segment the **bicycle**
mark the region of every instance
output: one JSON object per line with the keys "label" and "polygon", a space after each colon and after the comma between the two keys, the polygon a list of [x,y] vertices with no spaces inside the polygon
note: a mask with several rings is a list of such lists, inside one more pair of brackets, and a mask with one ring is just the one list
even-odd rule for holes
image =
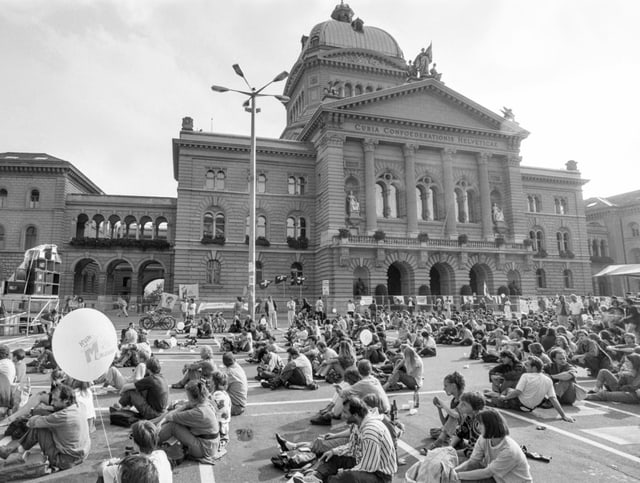
{"label": "bicycle", "polygon": [[173,330],[176,326],[176,319],[172,316],[163,312],[162,310],[150,310],[139,321],[140,326],[146,330],[156,329],[167,330]]}

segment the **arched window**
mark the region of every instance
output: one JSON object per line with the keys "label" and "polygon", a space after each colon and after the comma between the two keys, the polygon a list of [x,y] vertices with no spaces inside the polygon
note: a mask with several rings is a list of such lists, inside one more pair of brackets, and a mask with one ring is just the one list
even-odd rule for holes
{"label": "arched window", "polygon": [[141,219],[140,224],[141,230],[140,235],[140,239],[151,239],[153,234],[153,221],[148,217],[146,216]]}
{"label": "arched window", "polygon": [[529,232],[529,237],[532,241],[532,245],[533,251],[540,251],[545,249],[544,239],[544,235],[542,231],[538,229],[534,229]]}
{"label": "arched window", "polygon": [[288,194],[291,195],[295,195],[296,193],[296,178],[293,176],[289,176],[288,179],[287,186]]}
{"label": "arched window", "polygon": [[0,227],[0,250],[4,250],[5,248],[5,230],[3,226],[1,224]]}
{"label": "arched window", "polygon": [[8,193],[6,189],[0,189],[0,208],[5,208],[7,205],[7,201]]}
{"label": "arched window", "polygon": [[265,193],[266,191],[267,178],[265,174],[259,174],[257,178],[257,193]]}
{"label": "arched window", "polygon": [[213,170],[208,170],[206,174],[205,181],[205,188],[208,189],[213,189],[215,184],[215,174]]}
{"label": "arched window", "polygon": [[361,95],[362,93],[362,86],[359,84],[358,83],[355,87],[355,95]]}
{"label": "arched window", "polygon": [[591,243],[591,255],[596,257],[601,256],[600,250],[600,246],[597,239],[593,239]]}
{"label": "arched window", "polygon": [[39,190],[35,189],[33,189],[30,194],[29,208],[39,208],[40,198],[40,194]]}
{"label": "arched window", "polygon": [[219,191],[224,190],[225,188],[225,182],[226,176],[224,171],[220,170],[216,173],[214,183],[214,190]]}
{"label": "arched window", "polygon": [[416,191],[417,212],[420,219],[427,221],[432,221],[437,219],[437,192],[435,186],[433,185],[430,177],[425,177],[420,179]]}
{"label": "arched window", "polygon": [[27,250],[36,246],[37,244],[37,228],[33,226],[28,226],[25,232],[25,250]]}
{"label": "arched window", "polygon": [[368,86],[365,88],[365,92],[368,93],[373,92],[373,88],[372,86]]}
{"label": "arched window", "polygon": [[167,220],[163,217],[161,217],[156,220],[156,229],[155,238],[160,239],[166,240],[168,237],[168,224]]}
{"label": "arched window", "polygon": [[573,288],[573,280],[572,271],[566,268],[563,272],[564,287],[567,288]]}
{"label": "arched window", "polygon": [[398,196],[398,191],[395,182],[394,176],[390,173],[384,173],[379,179],[376,184],[376,212],[378,217],[391,218],[398,218],[398,207],[399,203]]}
{"label": "arched window", "polygon": [[454,191],[455,195],[456,219],[457,223],[466,223],[475,222],[477,218],[478,206],[474,190],[470,188],[466,181],[462,180],[457,183]]}
{"label": "arched window", "polygon": [[640,237],[640,227],[637,222],[633,222],[628,226],[630,226],[631,236],[635,238],[636,237]]}
{"label": "arched window", "polygon": [[259,237],[266,237],[267,220],[265,216],[261,215],[257,217],[256,236]]}
{"label": "arched window", "polygon": [[131,216],[127,216],[125,219],[125,238],[132,239],[136,239],[138,231],[138,225],[135,217]]}
{"label": "arched window", "polygon": [[346,97],[350,97],[353,95],[353,91],[352,86],[350,83],[346,83],[344,86],[344,96]]}
{"label": "arched window", "polygon": [[205,282],[209,284],[221,284],[221,265],[220,261],[216,260],[207,260],[206,274],[205,278]]}
{"label": "arched window", "polygon": [[301,217],[289,216],[286,221],[286,236],[293,238],[303,237],[307,238],[306,229],[306,222],[305,218]]}
{"label": "arched window", "polygon": [[210,212],[206,212],[203,217],[203,238],[225,237],[225,216],[223,213],[219,212],[214,213]]}
{"label": "arched window", "polygon": [[603,239],[603,240],[600,241],[600,248],[601,256],[605,257],[608,256],[608,248],[607,241]]}
{"label": "arched window", "polygon": [[540,268],[536,270],[536,275],[537,287],[542,289],[546,288],[546,275],[544,270]]}
{"label": "arched window", "polygon": [[556,237],[557,235],[557,241],[558,251],[561,252],[565,252],[569,250],[570,250],[570,244],[569,233],[567,232],[561,231],[563,232],[557,232]]}
{"label": "arched window", "polygon": [[555,197],[554,199],[555,213],[557,214],[561,214],[563,215],[568,214],[568,202],[566,198],[562,197]]}

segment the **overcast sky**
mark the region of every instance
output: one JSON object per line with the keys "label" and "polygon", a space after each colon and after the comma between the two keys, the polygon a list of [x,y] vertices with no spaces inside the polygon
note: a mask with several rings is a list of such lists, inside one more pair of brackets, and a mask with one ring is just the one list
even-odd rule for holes
{"label": "overcast sky", "polygon": [[[173,178],[171,140],[179,134],[182,116],[193,116],[196,129],[237,134],[249,133],[249,120],[239,95],[212,93],[212,83],[240,89],[245,86],[230,66],[239,62],[251,84],[259,87],[283,70],[290,70],[300,52],[300,39],[316,24],[329,19],[337,0],[55,0],[0,0],[0,151],[44,152],[71,162],[109,194],[176,196],[177,184]],[[640,2],[625,0],[358,0],[347,2],[366,25],[383,28],[397,40],[408,61],[432,41],[435,60],[447,86],[498,114],[504,105],[512,109],[520,125],[532,133],[521,145],[523,165],[563,169],[566,160],[576,160],[583,177],[591,181],[584,187],[584,197],[605,196],[638,189],[638,114],[640,110]],[[279,137],[285,122],[285,110],[275,99],[263,99],[257,125],[258,136]],[[284,83],[270,87],[270,93],[280,93]]]}

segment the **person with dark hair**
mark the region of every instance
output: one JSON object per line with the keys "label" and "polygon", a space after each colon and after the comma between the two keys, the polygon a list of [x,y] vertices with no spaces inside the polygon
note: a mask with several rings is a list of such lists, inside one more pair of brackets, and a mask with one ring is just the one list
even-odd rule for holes
{"label": "person with dark hair", "polygon": [[454,471],[453,479],[464,481],[470,480],[477,481],[489,479],[493,481],[527,482],[532,482],[529,465],[525,455],[516,441],[509,436],[509,430],[505,420],[496,410],[488,408],[479,412],[477,417],[480,424],[481,435],[475,445],[469,459],[456,467]]}
{"label": "person with dark hair", "polygon": [[566,352],[563,349],[558,348],[551,350],[550,355],[552,362],[544,366],[544,372],[552,379],[556,396],[560,404],[571,405],[577,400],[576,385],[577,369],[572,365],[568,363]]}
{"label": "person with dark hair", "polygon": [[116,410],[130,406],[134,406],[143,419],[155,419],[167,410],[168,403],[169,387],[164,377],[161,373],[160,363],[157,358],[153,357],[146,362],[146,375],[141,379],[133,383],[134,388],[123,392],[118,402],[111,407]]}
{"label": "person with dark hair", "polygon": [[566,415],[557,398],[554,389],[552,380],[546,375],[542,373],[543,364],[541,360],[534,356],[529,356],[524,365],[527,371],[520,379],[515,389],[510,389],[504,394],[498,396],[486,394],[488,405],[502,408],[528,411],[532,411],[539,406],[545,408],[554,407],[564,421],[571,422],[576,421],[570,416]]}
{"label": "person with dark hair", "polygon": [[162,420],[159,436],[159,443],[163,443],[173,437],[180,441],[185,448],[187,457],[208,464],[214,464],[219,447],[219,425],[215,414],[215,410],[209,399],[210,395],[205,383],[201,381],[190,381],[185,388],[188,400],[187,404],[169,412]]}
{"label": "person with dark hair", "polygon": [[578,365],[587,369],[591,377],[597,377],[598,372],[602,369],[611,369],[611,357],[600,347],[596,341],[590,338],[586,330],[580,329],[574,333],[578,340],[576,346],[576,350],[571,360],[574,364]]}
{"label": "person with dark hair", "polygon": [[130,455],[123,459],[118,468],[118,481],[121,483],[159,483],[159,473],[154,463],[145,455]]}
{"label": "person with dark hair", "polygon": [[510,388],[514,388],[521,376],[525,371],[524,367],[514,353],[510,350],[502,350],[499,355],[502,363],[489,370],[489,378],[492,385],[492,392],[496,394],[501,394],[505,392]]}
{"label": "person with dark hair", "polygon": [[228,379],[227,392],[231,400],[231,416],[241,415],[245,410],[247,400],[248,384],[246,375],[243,369],[237,363],[232,353],[227,351],[222,358],[224,368],[222,372],[225,373]]}
{"label": "person with dark hair", "polygon": [[77,403],[74,390],[69,386],[61,384],[52,391],[52,404],[54,413],[44,416],[32,416],[26,424],[29,429],[21,439],[12,441],[7,445],[0,448],[0,457],[9,461],[15,456],[16,461],[23,459],[23,454],[37,444],[48,458],[51,466],[61,469],[68,469],[83,462],[90,450],[91,444],[86,416]]}
{"label": "person with dark hair", "polygon": [[433,399],[433,404],[436,406],[442,426],[441,428],[432,428],[430,431],[430,437],[435,439],[434,443],[423,449],[423,455],[428,451],[448,444],[455,431],[460,419],[460,414],[457,408],[460,403],[460,399],[464,391],[466,384],[464,377],[456,371],[445,376],[443,383],[445,394],[452,397],[448,409],[442,400],[437,395]]}
{"label": "person with dark hair", "polygon": [[586,399],[594,401],[609,401],[636,404],[640,403],[640,354],[634,353],[626,356],[617,375],[606,369],[601,369],[598,374],[594,390],[587,395]]}
{"label": "person with dark hair", "polygon": [[26,365],[24,361],[26,354],[24,349],[19,348],[12,351],[12,361],[15,367],[16,374],[15,377],[15,382],[20,385],[24,380],[26,376]]}
{"label": "person with dark hair", "polygon": [[458,408],[460,415],[460,419],[449,445],[457,450],[460,457],[468,457],[472,450],[475,443],[480,435],[480,431],[477,416],[479,412],[485,407],[485,401],[481,393],[477,392],[467,392],[462,394]]}
{"label": "person with dark hair", "polygon": [[283,368],[281,373],[269,381],[264,381],[261,383],[262,387],[269,387],[273,390],[283,386],[288,387],[291,385],[306,387],[310,389],[317,389],[317,385],[313,382],[313,371],[311,363],[305,355],[300,353],[299,349],[295,347],[290,347],[287,351],[289,355],[289,361]]}
{"label": "person with dark hair", "polygon": [[[138,421],[131,426],[131,430],[129,437],[132,441],[135,449],[137,448],[142,455],[148,457],[158,471],[158,483],[173,483],[171,465],[168,459],[165,451],[157,449],[158,443],[158,429],[151,421]],[[117,479],[120,472],[120,467],[124,460],[120,458],[113,458],[103,462],[99,465],[98,472],[103,477],[104,483],[110,483],[121,481]]]}

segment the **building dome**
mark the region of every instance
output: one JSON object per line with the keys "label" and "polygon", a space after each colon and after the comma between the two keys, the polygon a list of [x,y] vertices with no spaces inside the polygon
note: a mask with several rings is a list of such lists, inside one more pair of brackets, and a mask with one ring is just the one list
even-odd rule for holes
{"label": "building dome", "polygon": [[345,4],[339,4],[332,14],[332,19],[315,25],[311,31],[302,49],[301,56],[303,57],[308,50],[319,48],[324,50],[328,48],[349,49],[360,49],[378,52],[384,55],[404,59],[403,53],[395,39],[385,31],[376,27],[365,26],[363,21],[358,18],[352,21],[353,11]]}

